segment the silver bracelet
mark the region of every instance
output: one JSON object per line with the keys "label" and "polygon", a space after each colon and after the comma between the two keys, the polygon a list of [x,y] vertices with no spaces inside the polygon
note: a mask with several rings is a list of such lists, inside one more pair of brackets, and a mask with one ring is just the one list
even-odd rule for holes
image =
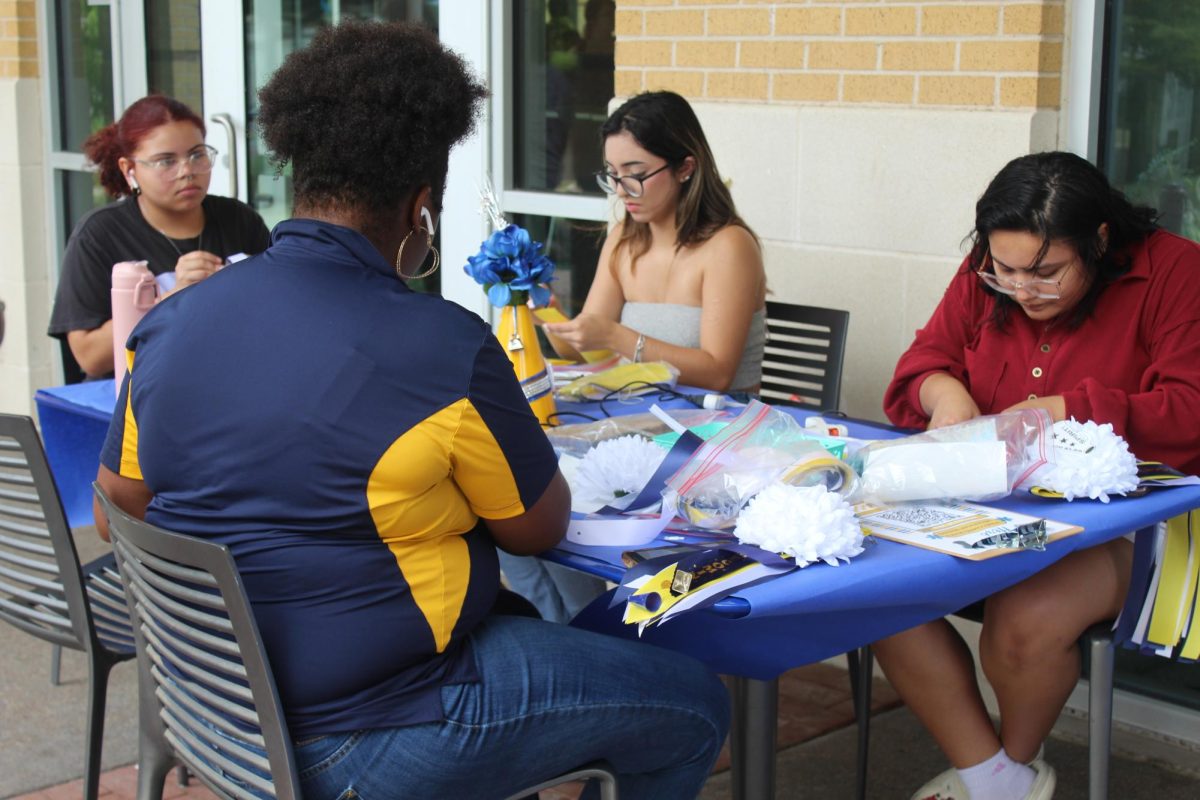
{"label": "silver bracelet", "polygon": [[639,334],[636,343],[633,354],[633,362],[638,363],[642,362],[642,355],[646,338],[644,334]]}

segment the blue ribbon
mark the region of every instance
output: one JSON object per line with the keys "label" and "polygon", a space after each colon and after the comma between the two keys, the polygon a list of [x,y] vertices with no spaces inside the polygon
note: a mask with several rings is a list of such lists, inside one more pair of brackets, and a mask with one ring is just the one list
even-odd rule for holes
{"label": "blue ribbon", "polygon": [[[675,474],[692,455],[705,441],[690,430],[683,433],[668,452],[663,461],[634,499],[626,508],[631,510],[644,508],[660,500],[668,478]],[[622,515],[624,511],[606,505],[593,513],[603,516]]]}

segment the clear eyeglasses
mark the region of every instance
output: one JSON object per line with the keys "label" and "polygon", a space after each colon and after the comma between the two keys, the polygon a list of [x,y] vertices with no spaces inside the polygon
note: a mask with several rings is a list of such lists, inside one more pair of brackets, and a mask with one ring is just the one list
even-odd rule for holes
{"label": "clear eyeglasses", "polygon": [[1003,294],[1011,296],[1015,295],[1023,288],[1039,299],[1048,299],[1053,300],[1061,298],[1061,280],[1034,279],[1023,281],[1018,281],[999,277],[992,273],[981,269],[975,274],[986,284],[993,289]]}
{"label": "clear eyeglasses", "polygon": [[166,155],[151,160],[131,159],[137,163],[152,169],[161,177],[165,179],[172,179],[178,177],[185,161],[189,166],[190,170],[193,174],[205,174],[211,172],[213,165],[213,160],[218,152],[213,146],[203,145],[181,157],[174,155]]}
{"label": "clear eyeglasses", "polygon": [[598,184],[605,193],[615,194],[619,185],[629,197],[636,199],[642,197],[644,193],[644,182],[648,179],[669,168],[670,164],[668,163],[648,173],[637,175],[618,176],[605,170],[600,170],[594,173]]}

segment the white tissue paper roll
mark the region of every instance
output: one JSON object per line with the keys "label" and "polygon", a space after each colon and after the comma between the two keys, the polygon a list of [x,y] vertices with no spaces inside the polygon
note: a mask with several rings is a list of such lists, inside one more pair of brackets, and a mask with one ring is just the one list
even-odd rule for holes
{"label": "white tissue paper roll", "polygon": [[878,448],[870,451],[863,469],[861,489],[864,499],[884,503],[933,499],[1000,497],[1009,493],[1005,444],[999,441],[954,443],[918,443]]}

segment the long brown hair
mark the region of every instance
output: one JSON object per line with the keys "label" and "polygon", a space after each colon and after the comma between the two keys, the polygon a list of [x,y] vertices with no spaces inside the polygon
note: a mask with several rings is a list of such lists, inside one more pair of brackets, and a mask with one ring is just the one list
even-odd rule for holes
{"label": "long brown hair", "polygon": [[[693,157],[695,167],[690,179],[682,184],[676,207],[676,250],[703,243],[727,225],[736,225],[746,230],[757,240],[757,236],[738,214],[729,190],[721,178],[709,145],[694,111],[684,98],[673,92],[659,91],[639,94],[629,99],[613,112],[601,128],[602,141],[623,131],[628,131],[642,148],[666,160],[673,170],[682,165],[687,157]],[[628,247],[632,264],[649,250],[651,238],[649,225],[626,217],[613,257],[623,248]]]}

